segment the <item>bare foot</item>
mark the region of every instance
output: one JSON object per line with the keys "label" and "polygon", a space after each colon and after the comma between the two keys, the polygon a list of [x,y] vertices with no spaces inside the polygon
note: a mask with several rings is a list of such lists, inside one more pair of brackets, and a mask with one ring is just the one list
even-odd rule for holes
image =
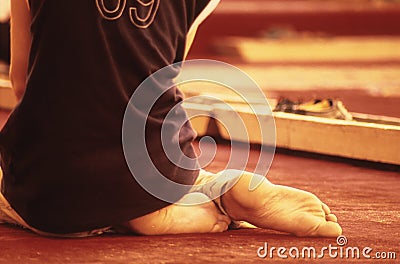
{"label": "bare foot", "polygon": [[[261,228],[267,228],[290,233],[300,236],[336,237],[342,234],[342,230],[335,215],[331,214],[329,207],[324,204],[314,195],[308,192],[289,187],[271,184],[265,177],[248,173],[243,173],[243,175],[234,187],[222,196],[222,203],[229,216],[234,220],[243,220]],[[254,191],[249,191],[249,184],[252,176],[257,177],[263,177],[262,182]]]}
{"label": "bare foot", "polygon": [[129,221],[126,225],[130,230],[136,233],[146,235],[178,234],[185,233],[213,233],[226,231],[231,221],[230,218],[220,212],[212,201],[205,195],[201,193],[189,193],[182,198],[178,203],[180,205],[173,204],[162,209],[144,216]]}

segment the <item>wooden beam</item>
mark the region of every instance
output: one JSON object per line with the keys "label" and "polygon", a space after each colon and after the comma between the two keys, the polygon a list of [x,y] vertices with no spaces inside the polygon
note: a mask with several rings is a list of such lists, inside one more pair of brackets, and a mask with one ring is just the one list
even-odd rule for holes
{"label": "wooden beam", "polygon": [[5,109],[13,109],[17,103],[17,100],[12,90],[10,82],[8,79],[0,77],[0,108]]}
{"label": "wooden beam", "polygon": [[[257,109],[253,112],[248,106],[233,103],[229,106],[220,104],[214,104],[212,111],[208,110],[204,111],[203,116],[211,116],[218,120],[220,136],[226,139],[259,144],[271,144],[273,133],[271,126],[275,121],[276,129],[276,146],[278,147],[344,157],[349,158],[400,165],[400,119],[390,118],[389,124],[383,124],[385,117],[378,117],[375,123],[373,116],[369,116],[369,122],[341,120],[300,115],[280,112],[273,112],[273,114]],[[200,128],[200,135],[204,135],[204,130],[208,125],[209,120],[203,118],[202,122],[196,121],[194,127],[196,129]],[[202,110],[193,105],[184,105],[188,111],[198,113]],[[245,125],[246,131],[240,128],[241,121]],[[267,132],[262,135],[261,131]]]}
{"label": "wooden beam", "polygon": [[231,50],[236,50],[245,61],[250,63],[273,62],[319,62],[323,61],[336,62],[346,62],[350,61],[357,62],[384,61],[400,61],[400,38],[396,36],[390,37],[380,37],[376,36],[372,37],[336,37],[332,38],[316,37],[305,37],[297,36],[297,37],[278,39],[261,39],[236,37],[226,38],[220,45]]}

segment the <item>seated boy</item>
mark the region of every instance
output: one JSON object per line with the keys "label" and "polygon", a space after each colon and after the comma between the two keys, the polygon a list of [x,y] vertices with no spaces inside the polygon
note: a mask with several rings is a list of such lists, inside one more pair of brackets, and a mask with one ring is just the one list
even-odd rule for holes
{"label": "seated boy", "polygon": [[[327,206],[312,194],[300,190],[272,184],[263,176],[232,170],[215,175],[195,168],[196,158],[192,143],[196,135],[188,123],[174,132],[177,136],[182,155],[193,159],[193,169],[184,168],[168,160],[161,142],[161,129],[166,117],[183,98],[176,86],[166,91],[153,107],[149,116],[142,115],[140,103],[128,106],[129,99],[143,80],[164,67],[184,60],[197,26],[210,14],[217,4],[217,0],[93,0],[87,1],[13,0],[11,7],[11,81],[19,102],[0,134],[1,172],[0,218],[4,221],[19,224],[43,235],[74,237],[99,234],[113,227],[124,227],[131,232],[148,235],[219,232],[227,230],[231,221],[244,221],[261,228],[269,228],[303,236],[337,236],[341,234],[341,228]],[[173,201],[165,201],[145,191],[133,177],[127,165],[121,140],[123,118],[127,107],[139,121],[146,120],[146,146],[155,168],[170,180],[188,186],[185,192],[177,192]],[[143,171],[142,176],[153,180],[153,170],[139,159],[146,154],[138,151],[139,162],[133,165]],[[179,67],[171,70],[165,82],[170,84],[179,72]],[[261,184],[254,190],[248,190],[252,177],[257,177]],[[184,115],[184,110],[177,106],[171,116]],[[145,96],[158,92],[156,84]],[[216,180],[211,184],[201,184],[210,180]]]}

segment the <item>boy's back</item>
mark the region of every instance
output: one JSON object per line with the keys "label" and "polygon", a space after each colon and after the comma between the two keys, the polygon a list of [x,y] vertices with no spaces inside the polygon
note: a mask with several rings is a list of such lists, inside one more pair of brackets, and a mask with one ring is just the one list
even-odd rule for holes
{"label": "boy's back", "polygon": [[[27,86],[23,99],[12,114],[0,135],[1,164],[4,174],[4,182],[2,192],[10,203],[29,225],[43,231],[55,233],[67,233],[85,231],[120,223],[159,209],[167,205],[142,189],[134,180],[126,164],[121,141],[123,116],[129,100],[138,85],[152,73],[163,67],[184,59],[187,32],[195,19],[210,1],[203,0],[143,1],[112,0],[70,1],[60,1],[30,0],[32,20],[31,28],[32,39]],[[151,140],[148,146],[150,155],[157,168],[168,177],[180,183],[193,184],[197,175],[197,170],[183,170],[168,161],[158,140]],[[182,95],[177,89],[173,88],[166,92],[152,110],[152,118],[148,120],[146,128],[148,139],[160,138],[161,122],[170,109],[182,100]],[[179,136],[181,149],[189,157],[195,157],[191,143],[196,134],[188,126]],[[169,82],[178,74],[179,69],[171,69]],[[139,107],[136,118],[141,119]]]}

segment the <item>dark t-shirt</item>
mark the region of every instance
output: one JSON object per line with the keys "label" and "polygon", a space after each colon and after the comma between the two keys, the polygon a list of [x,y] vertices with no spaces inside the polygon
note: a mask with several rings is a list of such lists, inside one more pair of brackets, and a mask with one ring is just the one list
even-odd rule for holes
{"label": "dark t-shirt", "polygon": [[[183,60],[187,33],[192,24],[211,0],[72,0],[68,1],[54,0],[30,0],[32,42],[26,91],[22,101],[13,112],[0,134],[1,166],[4,173],[2,193],[28,224],[42,231],[57,233],[67,233],[85,231],[120,223],[162,208],[169,204],[149,194],[134,180],[125,160],[121,138],[123,117],[130,97],[145,78],[163,67]],[[166,114],[183,99],[181,92],[172,86],[154,105],[146,124],[146,143],[155,166],[166,177],[182,184],[193,184],[198,172],[193,164],[193,169],[183,169],[169,161],[162,149],[160,142],[160,129]],[[188,123],[179,131],[179,145],[183,155],[194,158],[195,154],[191,143],[196,136]],[[170,82],[179,72],[179,65],[170,69],[168,77]],[[179,199],[184,193],[177,193],[175,199]],[[144,172],[153,173],[145,167]],[[183,113],[179,106],[177,112]]]}

